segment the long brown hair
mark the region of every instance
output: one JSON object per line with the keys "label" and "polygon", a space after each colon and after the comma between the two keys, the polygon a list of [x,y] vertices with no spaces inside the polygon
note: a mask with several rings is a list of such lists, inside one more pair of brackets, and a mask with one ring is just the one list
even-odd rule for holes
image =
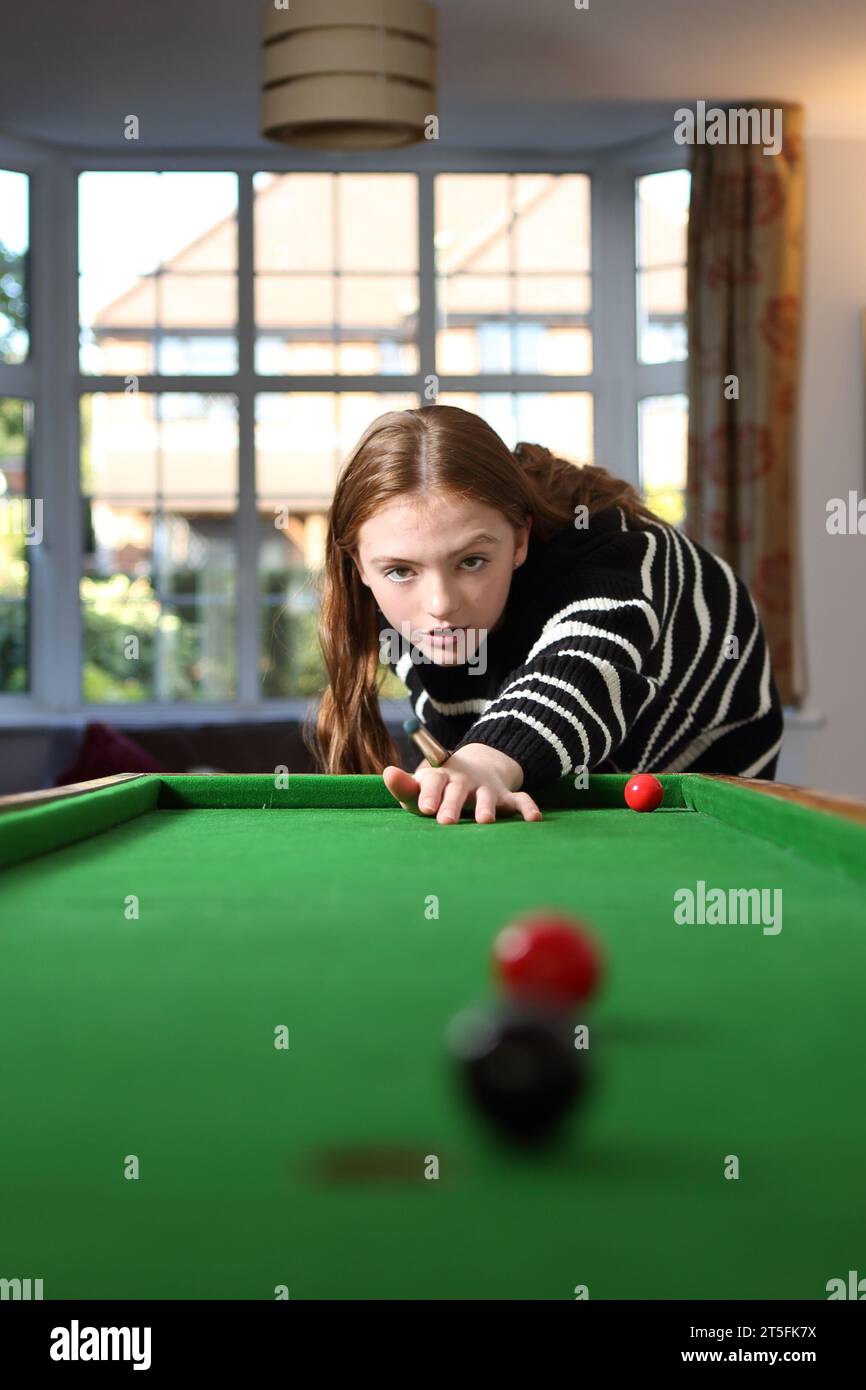
{"label": "long brown hair", "polygon": [[375,598],[362,582],[354,561],[360,527],[381,506],[399,499],[445,491],[495,507],[517,529],[532,517],[534,534],[544,539],[574,522],[576,506],[585,505],[589,514],[612,505],[621,507],[633,526],[658,520],[643,504],[637,490],[600,467],[574,464],[555,456],[542,445],[520,442],[512,453],[493,428],[477,415],[454,406],[436,405],[385,413],[372,422],[342,466],[329,514],[318,632],[329,681],[314,722],[306,727],[304,737],[321,771],[329,773],[379,773],[389,764],[400,765],[399,753],[384,724],[379,707],[380,665]]}

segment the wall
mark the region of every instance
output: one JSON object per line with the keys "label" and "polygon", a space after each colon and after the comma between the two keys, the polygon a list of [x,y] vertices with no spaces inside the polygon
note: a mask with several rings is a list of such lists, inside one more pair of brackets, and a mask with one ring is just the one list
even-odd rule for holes
{"label": "wall", "polygon": [[826,501],[855,490],[860,498],[866,497],[866,454],[864,357],[862,313],[866,306],[866,140],[811,138],[806,143],[807,211],[805,251],[805,332],[800,447],[801,504],[800,527],[803,550],[808,708],[825,717],[820,727],[788,728],[777,778],[866,797],[866,535],[830,536],[826,530]]}

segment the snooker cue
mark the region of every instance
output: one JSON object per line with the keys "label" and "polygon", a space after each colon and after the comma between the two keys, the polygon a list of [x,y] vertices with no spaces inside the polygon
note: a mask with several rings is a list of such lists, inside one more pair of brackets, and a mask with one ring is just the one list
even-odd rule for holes
{"label": "snooker cue", "polygon": [[411,738],[429,764],[433,767],[439,767],[452,755],[421,724],[419,720],[413,717],[406,720],[403,725],[405,731]]}

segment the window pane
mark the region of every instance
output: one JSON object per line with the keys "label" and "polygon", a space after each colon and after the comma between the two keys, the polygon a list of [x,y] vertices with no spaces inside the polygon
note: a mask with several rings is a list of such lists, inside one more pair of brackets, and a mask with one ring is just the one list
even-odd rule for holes
{"label": "window pane", "polygon": [[636,284],[638,339],[638,360],[648,363],[683,360],[687,357],[686,301],[686,270],[688,214],[691,176],[687,170],[673,170],[641,177],[636,180]]}
{"label": "window pane", "polygon": [[660,362],[684,360],[687,356],[686,293],[686,271],[684,267],[638,272],[638,321],[641,349],[641,361],[646,362]]}
{"label": "window pane", "polygon": [[156,638],[160,609],[147,578],[131,580],[127,575],[117,575],[105,580],[82,578],[81,586],[84,657],[82,672],[82,693],[86,702],[138,702],[153,699],[155,694]]}
{"label": "window pane", "polygon": [[0,592],[0,694],[18,694],[28,691],[28,615],[26,602],[7,598]]}
{"label": "window pane", "polygon": [[530,278],[522,278],[515,282],[514,292],[516,308],[522,321],[533,316],[540,319],[543,315],[550,315],[559,309],[568,308],[576,314],[586,316],[590,310],[590,281],[588,276],[573,277],[565,276],[535,275]]}
{"label": "window pane", "polygon": [[591,393],[466,393],[453,392],[440,394],[439,403],[455,405],[479,415],[491,425],[511,449],[520,441],[543,444],[555,454],[578,464],[591,463],[594,457],[593,422],[593,399]]}
{"label": "window pane", "polygon": [[156,542],[156,575],[160,593],[164,596],[198,597],[207,601],[233,599],[236,587],[236,563],[237,553],[234,516],[215,511],[162,515],[159,520]]}
{"label": "window pane", "polygon": [[417,276],[418,264],[417,180],[414,175],[380,173],[340,174],[335,178],[337,242],[339,250],[339,268],[344,272],[402,272],[412,277]]}
{"label": "window pane", "polygon": [[[81,371],[111,374],[151,372],[174,373],[201,371],[223,374],[236,371],[237,176],[229,173],[168,173],[144,172],[87,172],[79,176],[79,296],[81,331]],[[167,332],[172,344],[168,352],[161,351]],[[207,366],[198,365],[204,343]]]}
{"label": "window pane", "polygon": [[254,176],[256,368],[261,374],[407,374],[418,370],[417,321],[418,317],[417,178],[409,174],[259,174]]}
{"label": "window pane", "polygon": [[177,506],[185,506],[190,500],[207,496],[233,501],[237,492],[237,409],[235,396],[192,393],[116,393],[85,394],[81,400],[82,481],[85,494],[116,499],[127,497],[151,501],[163,496]]}
{"label": "window pane", "polygon": [[19,364],[28,359],[30,346],[29,313],[29,287],[27,269],[27,256],[29,248],[29,177],[21,172],[0,170],[0,363]]}
{"label": "window pane", "polygon": [[157,492],[157,452],[158,430],[153,396],[136,393],[99,393],[82,396],[80,404],[82,489],[85,494],[152,499]]}
{"label": "window pane", "polygon": [[645,398],[639,402],[639,462],[641,487],[648,506],[664,520],[676,525],[684,522],[686,506],[688,397],[682,394]]}
{"label": "window pane", "polygon": [[265,698],[300,697],[322,692],[326,678],[315,634],[319,598],[318,581],[325,554],[326,515],[340,466],[371,421],[387,411],[417,408],[418,398],[410,395],[261,393],[256,402],[256,458],[259,526],[259,582],[261,602],[260,688]]}
{"label": "window pane", "polygon": [[317,617],[314,611],[296,611],[288,598],[283,604],[262,603],[262,617],[260,674],[262,695],[266,698],[295,698],[320,694],[328,680],[317,640]]}
{"label": "window pane", "polygon": [[638,268],[663,266],[673,264],[686,264],[688,209],[690,193],[690,175],[687,170],[678,169],[644,176],[637,179],[638,251]]}
{"label": "window pane", "polygon": [[86,702],[120,703],[150,701],[181,702],[231,699],[235,694],[235,632],[234,609],[226,606],[162,606],[131,591],[126,599],[121,594],[115,603],[105,594],[95,602],[85,602],[82,607],[86,653],[83,677],[83,695]]}
{"label": "window pane", "polygon": [[522,272],[579,271],[590,272],[590,179],[584,175],[564,175],[533,174],[513,176],[512,184],[516,215],[513,229],[515,268]]}
{"label": "window pane", "polygon": [[508,282],[505,277],[491,276],[485,277],[457,275],[439,283],[438,304],[441,324],[445,325],[437,335],[437,370],[443,374],[456,373],[505,372],[510,370],[510,335],[508,323]]}
{"label": "window pane", "polygon": [[220,602],[204,603],[162,604],[154,597],[146,580],[129,581],[122,575],[100,584],[85,579],[82,583],[84,641],[83,696],[87,702],[114,702],[219,700],[235,697],[235,607]]}
{"label": "window pane", "polygon": [[233,604],[197,602],[164,606],[159,625],[159,661],[156,674],[157,698],[169,701],[214,700],[233,699],[236,693],[235,614]]}
{"label": "window pane", "polygon": [[158,337],[156,345],[156,373],[163,375],[203,374],[222,375],[227,371],[226,363],[234,361],[236,350],[234,339],[214,333],[212,336],[183,337],[171,334]]}
{"label": "window pane", "polygon": [[159,396],[161,420],[159,438],[160,454],[159,458],[162,493],[174,506],[187,506],[189,499],[204,496],[234,499],[238,488],[237,435],[237,408],[235,397],[191,394],[175,394]]}
{"label": "window pane", "polygon": [[83,573],[81,587],[85,649],[83,688],[86,701],[183,701],[233,698],[236,684],[235,607],[237,584],[236,512],[237,506],[237,408],[234,396],[168,392],[160,395],[141,393],[96,393],[82,398]]}
{"label": "window pane", "polygon": [[236,321],[236,277],[199,274],[195,276],[165,273],[158,284],[159,294],[160,320],[162,326],[175,330],[192,326],[203,329],[232,327]]}
{"label": "window pane", "polygon": [[91,580],[107,580],[116,575],[122,575],[130,581],[137,579],[152,580],[155,519],[155,513],[151,510],[130,507],[115,503],[83,498],[84,539],[83,546],[83,574]]}
{"label": "window pane", "polygon": [[503,373],[583,374],[592,370],[590,243],[590,182],[587,175],[512,175],[456,174],[436,177],[435,237],[437,298],[437,370],[442,373]]}
{"label": "window pane", "polygon": [[[263,697],[278,699],[307,697],[321,694],[327,679],[318,644],[315,612],[294,612],[288,604],[263,603],[261,610],[261,651],[260,688]],[[406,699],[409,692],[388,667],[380,666],[379,694],[381,699]]]}
{"label": "window pane", "polygon": [[261,272],[289,271],[309,273],[317,271],[329,272],[335,264],[336,253],[332,179],[338,177],[325,173],[298,173],[283,175],[261,172],[254,175],[254,246],[256,271]]}
{"label": "window pane", "polygon": [[[394,275],[387,277],[353,276],[342,276],[339,285],[338,306],[339,320],[345,329],[339,360],[339,370],[344,373],[404,372],[417,370],[417,343],[418,287],[417,278]],[[373,322],[387,335],[384,339],[371,340],[369,326]]]}
{"label": "window pane", "polygon": [[[319,346],[313,339],[313,329],[324,324],[330,324],[335,316],[336,278],[328,275],[287,276],[279,274],[256,278],[256,319],[259,329],[268,329],[268,340],[282,342],[279,330],[281,325],[290,323],[294,329],[306,330],[305,335],[310,343],[298,342],[296,347]],[[327,346],[330,352],[331,346],[329,333]]]}
{"label": "window pane", "polygon": [[340,464],[371,421],[384,412],[415,407],[419,403],[414,395],[299,393],[259,393],[256,402],[256,478],[258,495],[276,508],[302,505],[304,510],[317,510],[329,505]]}
{"label": "window pane", "polygon": [[[489,273],[509,271],[510,264],[507,230],[510,218],[510,200],[511,176],[504,174],[471,175],[440,175],[435,182],[436,219],[435,224],[435,245],[438,271],[444,279],[461,272]],[[480,230],[475,231],[475,245],[471,245],[473,229],[489,229],[488,236],[482,236]]]}
{"label": "window pane", "polygon": [[43,511],[41,500],[28,496],[29,461],[33,411],[31,402],[10,398],[0,398],[0,694],[22,693],[29,689],[29,557],[32,548],[42,541]]}
{"label": "window pane", "polygon": [[259,515],[259,557],[261,593],[269,602],[288,602],[290,598],[293,611],[315,610],[317,604],[315,579],[324,561],[326,529],[327,524],[324,510],[289,512],[287,508],[268,505],[262,502]]}

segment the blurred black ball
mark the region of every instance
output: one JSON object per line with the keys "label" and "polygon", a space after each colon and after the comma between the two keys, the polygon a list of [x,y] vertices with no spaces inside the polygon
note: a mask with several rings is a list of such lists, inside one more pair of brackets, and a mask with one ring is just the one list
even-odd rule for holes
{"label": "blurred black ball", "polygon": [[448,1049],[464,1091],[477,1111],[509,1142],[528,1147],[542,1145],[552,1140],[566,1115],[587,1088],[587,1055],[574,1046],[573,1020],[567,1013],[522,1005],[500,1004],[466,1010],[453,1019],[448,1030]]}

